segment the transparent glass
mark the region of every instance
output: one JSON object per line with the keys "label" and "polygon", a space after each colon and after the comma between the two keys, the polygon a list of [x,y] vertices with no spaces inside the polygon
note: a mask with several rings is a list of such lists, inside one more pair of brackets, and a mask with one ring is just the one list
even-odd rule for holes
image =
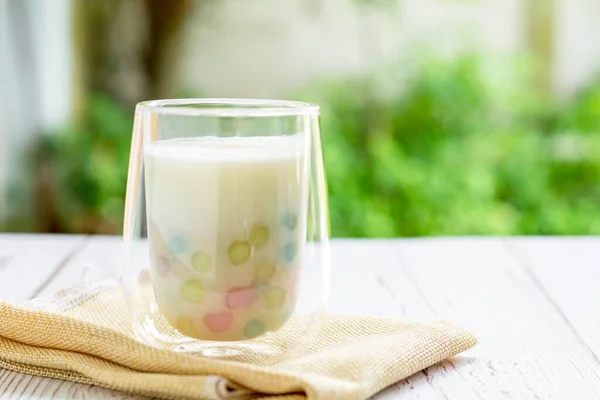
{"label": "transparent glass", "polygon": [[141,102],[136,107],[130,158],[125,211],[124,240],[126,252],[122,279],[133,320],[133,329],[140,340],[155,346],[213,357],[263,359],[266,363],[280,361],[309,345],[319,330],[326,306],[329,282],[329,249],[326,189],[318,121],[319,109],[314,105],[290,101],[227,99],[184,99]]}

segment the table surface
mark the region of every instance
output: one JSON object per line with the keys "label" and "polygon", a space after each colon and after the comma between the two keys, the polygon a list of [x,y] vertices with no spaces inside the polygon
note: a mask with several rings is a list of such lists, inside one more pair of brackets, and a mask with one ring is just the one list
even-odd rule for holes
{"label": "table surface", "polygon": [[[600,238],[587,237],[569,238],[455,238],[376,240],[333,240],[332,245],[332,282],[330,310],[336,313],[355,313],[375,316],[418,319],[447,319],[458,323],[476,333],[480,342],[474,349],[425,370],[388,388],[373,398],[378,400],[409,399],[451,400],[492,399],[600,399]],[[6,235],[0,235],[0,298],[20,300],[48,294],[83,280],[117,276],[120,238],[104,236],[44,235]],[[140,399],[102,388],[0,370],[0,399]]]}

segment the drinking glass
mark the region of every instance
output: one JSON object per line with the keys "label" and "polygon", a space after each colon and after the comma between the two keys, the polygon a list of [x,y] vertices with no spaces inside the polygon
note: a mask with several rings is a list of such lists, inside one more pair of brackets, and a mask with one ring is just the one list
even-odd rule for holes
{"label": "drinking glass", "polygon": [[319,330],[325,310],[329,283],[328,215],[317,106],[294,101],[234,99],[183,99],[141,102],[136,107],[128,175],[124,230],[125,256],[122,279],[133,322],[133,329],[140,340],[154,346],[212,357],[259,360],[274,362],[290,357],[310,344]]}

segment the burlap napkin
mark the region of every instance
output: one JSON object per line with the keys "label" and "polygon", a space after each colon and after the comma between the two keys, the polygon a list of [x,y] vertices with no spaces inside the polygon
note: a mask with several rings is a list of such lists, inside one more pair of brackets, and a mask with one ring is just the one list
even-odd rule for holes
{"label": "burlap napkin", "polygon": [[328,316],[315,342],[299,356],[270,365],[258,364],[250,360],[244,362],[219,360],[179,353],[142,344],[135,339],[122,293],[118,286],[98,286],[68,289],[50,298],[31,301],[20,305],[0,301],[0,367],[31,374],[96,385],[134,394],[171,399],[239,399],[267,397],[277,399],[365,399],[380,390],[420,370],[472,347],[476,342],[475,336],[448,321],[427,323],[353,316]]}

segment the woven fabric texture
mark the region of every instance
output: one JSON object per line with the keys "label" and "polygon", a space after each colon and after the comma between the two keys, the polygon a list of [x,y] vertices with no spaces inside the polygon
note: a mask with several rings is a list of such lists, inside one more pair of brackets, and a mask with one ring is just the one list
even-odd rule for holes
{"label": "woven fabric texture", "polygon": [[47,299],[39,299],[23,304],[0,303],[0,367],[26,373],[101,386],[138,395],[169,399],[287,399],[359,400],[367,398],[380,390],[425,368],[475,346],[476,340],[471,333],[449,322],[418,322],[355,316],[327,316],[315,341],[297,357],[270,364],[247,357],[242,361],[221,360],[180,353],[147,345],[136,340],[122,291],[117,287],[89,287],[69,289]]}

